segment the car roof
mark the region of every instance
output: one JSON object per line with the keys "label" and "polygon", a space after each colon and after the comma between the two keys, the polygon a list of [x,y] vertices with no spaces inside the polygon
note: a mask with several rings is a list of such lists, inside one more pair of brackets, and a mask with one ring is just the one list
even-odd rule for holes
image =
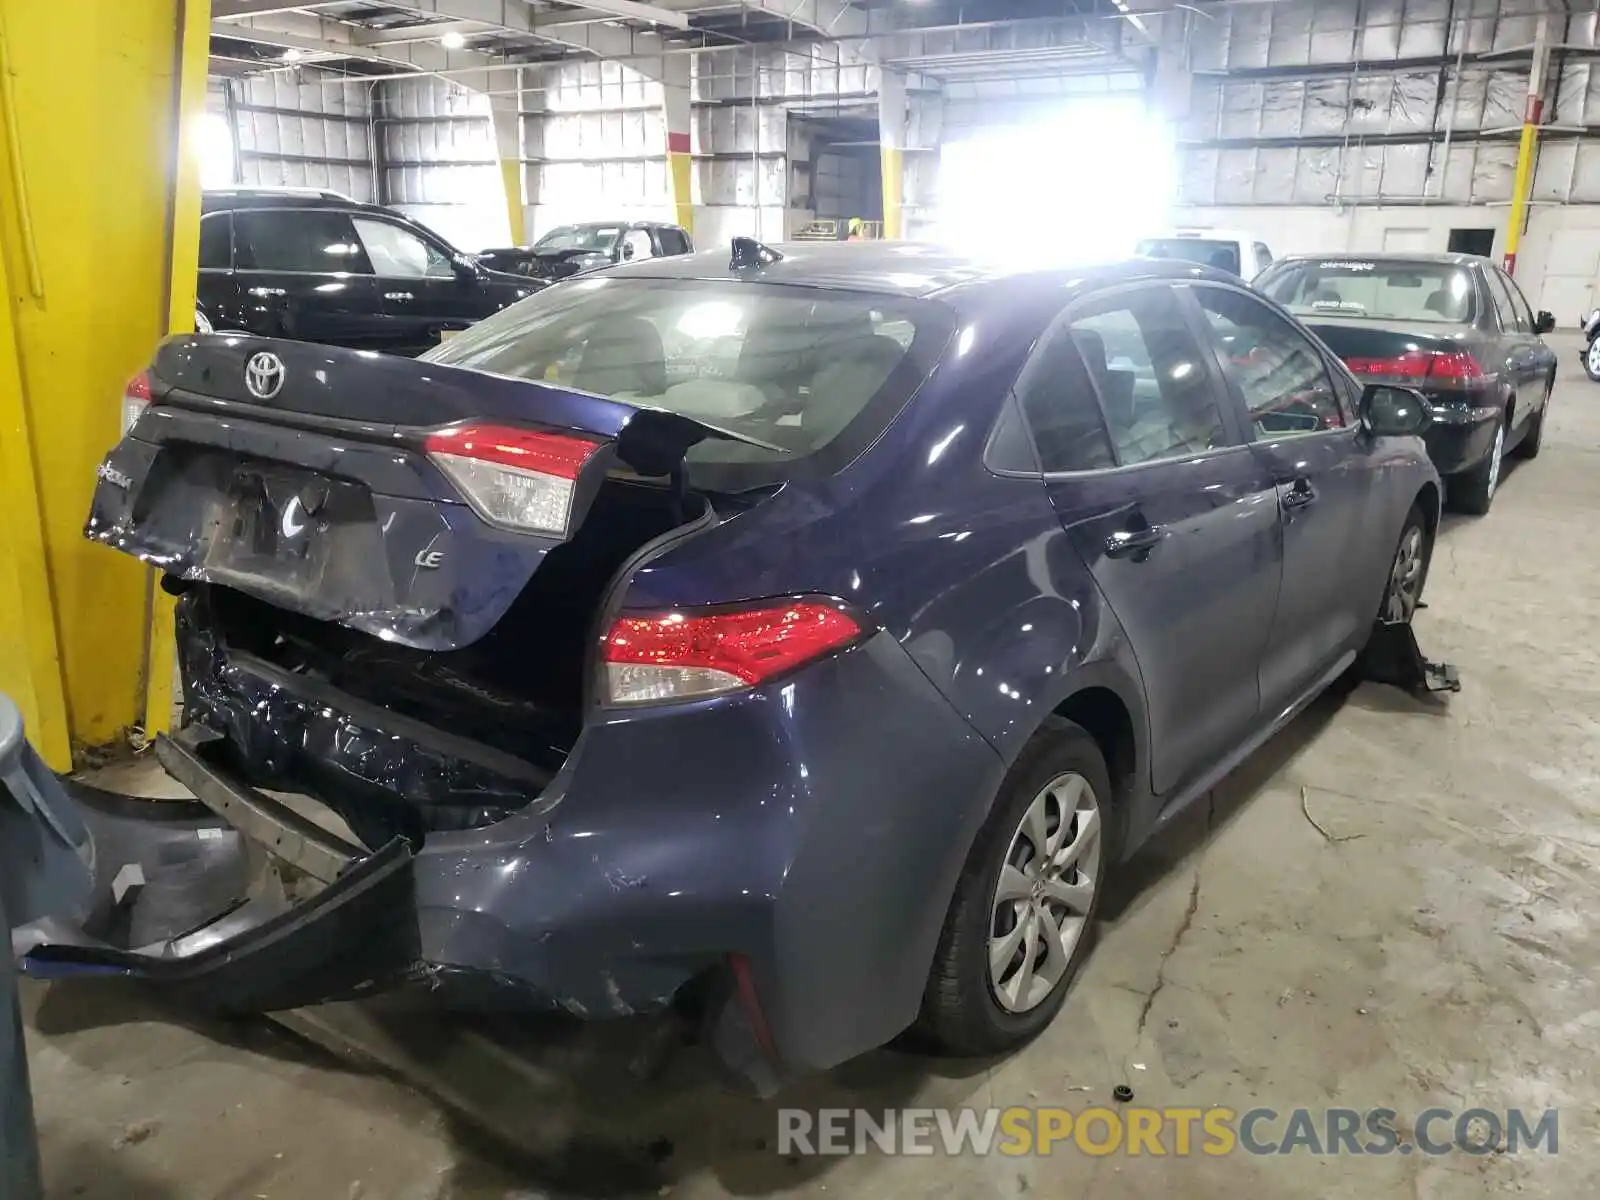
{"label": "car roof", "polygon": [[1314,253],[1295,253],[1282,256],[1273,265],[1285,263],[1309,261],[1344,262],[1383,262],[1416,263],[1463,266],[1480,265],[1491,261],[1484,256],[1455,252],[1436,253],[1391,251],[1374,253],[1352,252]]}
{"label": "car roof", "polygon": [[1249,243],[1267,241],[1258,233],[1235,229],[1186,226],[1154,233],[1140,239],[1140,241],[1157,240],[1181,240],[1188,239],[1244,242]]}
{"label": "car roof", "polygon": [[659,228],[677,229],[681,227],[673,223],[654,220],[622,219],[612,220],[596,220],[576,222],[564,222],[552,227],[549,232],[559,229],[580,229],[626,227]]}
{"label": "car roof", "polygon": [[325,193],[259,190],[242,189],[202,192],[202,213],[249,209],[280,208],[304,209],[315,208],[367,212],[394,217],[404,215],[387,208]]}
{"label": "car roof", "polygon": [[725,245],[685,255],[648,259],[606,268],[602,273],[608,277],[706,280],[759,279],[763,282],[922,297],[976,289],[1026,277],[1048,277],[1065,286],[1103,285],[1145,278],[1202,278],[1238,285],[1237,275],[1176,260],[1140,259],[1078,267],[1031,267],[1000,264],[945,248],[920,243],[892,241],[854,243],[805,241],[771,244],[783,257],[762,267],[733,268],[730,246]]}

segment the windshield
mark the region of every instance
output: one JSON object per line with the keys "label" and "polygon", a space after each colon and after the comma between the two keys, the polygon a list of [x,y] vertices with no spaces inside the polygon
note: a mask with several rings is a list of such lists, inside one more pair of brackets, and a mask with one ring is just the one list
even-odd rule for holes
{"label": "windshield", "polygon": [[569,225],[554,228],[535,243],[534,250],[538,252],[560,252],[578,250],[609,253],[623,230],[618,225]]}
{"label": "windshield", "polygon": [[1321,319],[1343,317],[1403,321],[1469,323],[1476,318],[1476,295],[1470,275],[1464,268],[1441,263],[1341,259],[1298,261],[1280,265],[1258,284],[1263,292],[1296,315]]}
{"label": "windshield", "polygon": [[[731,281],[594,277],[552,287],[450,338],[424,356],[431,361],[563,385],[639,405],[670,411],[765,444],[712,440],[696,445],[687,457],[688,464],[765,465],[765,482],[790,477],[795,461],[819,456],[825,470],[837,470],[877,435],[925,376],[949,334],[950,317],[938,303],[872,294]],[[755,484],[702,483],[731,491]]]}
{"label": "windshield", "polygon": [[1214,267],[1239,275],[1241,271],[1239,243],[1235,241],[1192,237],[1148,238],[1140,242],[1137,249],[1139,255],[1153,258],[1176,259]]}

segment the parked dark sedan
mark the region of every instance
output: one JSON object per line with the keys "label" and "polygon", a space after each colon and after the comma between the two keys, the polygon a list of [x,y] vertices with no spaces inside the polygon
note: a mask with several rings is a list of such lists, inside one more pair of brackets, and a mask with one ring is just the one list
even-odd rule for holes
{"label": "parked dark sedan", "polygon": [[692,239],[681,226],[654,221],[611,221],[558,226],[529,247],[486,248],[477,255],[479,261],[495,269],[553,281],[617,263],[690,254],[693,250]]}
{"label": "parked dark sedan", "polygon": [[[1019,1045],[1053,1018],[1089,945],[1105,882],[1132,850],[1278,730],[1355,660],[1380,614],[1405,622],[1421,596],[1440,505],[1439,479],[1416,436],[1427,415],[1417,392],[1358,383],[1283,311],[1220,272],[1167,261],[1003,276],[912,245],[743,246],[615,268],[498,314],[414,363],[264,339],[172,338],[131,393],[145,404],[100,471],[87,536],[159,566],[177,605],[186,726],[156,754],[219,818],[121,823],[97,845],[104,921],[31,932],[28,970],[141,975],[230,1010],[299,1005],[424,978],[442,996],[494,985],[519,1002],[595,1017],[666,1010],[697,1013],[722,1058],[757,1081],[836,1064],[916,1024],[952,1052],[988,1053]],[[247,870],[240,839],[293,863],[292,888]],[[113,905],[109,889],[132,854],[143,856],[146,886]],[[266,792],[302,792],[316,823]]]}
{"label": "parked dark sedan", "polygon": [[1504,453],[1532,459],[1539,451],[1545,414],[1555,379],[1556,357],[1540,338],[1556,326],[1549,312],[1533,313],[1515,282],[1488,259],[1464,254],[1422,255],[1302,255],[1281,260],[1256,280],[1254,286],[1304,320],[1361,378],[1416,386],[1430,398],[1433,422],[1425,438],[1436,466],[1445,477],[1451,506],[1478,515],[1488,511],[1499,481]]}
{"label": "parked dark sedan", "polygon": [[439,344],[442,336],[465,328],[548,285],[541,282],[493,271],[449,245],[434,232],[394,211],[328,194],[233,189],[204,194],[197,292],[197,328],[287,338],[413,356]]}

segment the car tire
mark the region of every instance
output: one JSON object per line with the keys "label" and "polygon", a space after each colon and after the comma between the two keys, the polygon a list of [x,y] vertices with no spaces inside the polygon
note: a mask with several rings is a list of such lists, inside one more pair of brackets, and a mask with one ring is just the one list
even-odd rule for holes
{"label": "car tire", "polygon": [[1422,509],[1414,503],[1406,517],[1391,564],[1378,614],[1379,621],[1411,621],[1420,602],[1427,578],[1433,544]]}
{"label": "car tire", "polygon": [[[1028,1041],[1052,1021],[1090,949],[1108,867],[1118,861],[1122,832],[1105,759],[1093,738],[1079,725],[1052,717],[1027,745],[1005,777],[989,817],[968,854],[940,936],[916,1031],[937,1050],[957,1055],[986,1055],[1012,1050]],[[1057,860],[1074,857],[1078,860],[1053,880],[1058,891],[1071,893],[1083,910],[1074,914],[1056,894],[1045,893]],[[1033,883],[1028,898],[1000,899],[1001,874]],[[1042,872],[1030,838],[1030,828],[1040,828],[1054,849]],[[991,968],[991,955],[1009,939],[1015,943],[1008,958],[1012,970]],[[1052,830],[1048,817],[1037,827],[1031,819],[1040,808],[1057,816]],[[1062,939],[1051,941],[1051,925],[1038,913],[1047,911]],[[1085,904],[1082,891],[1085,881],[1090,885]]]}
{"label": "car tire", "polygon": [[1466,471],[1450,476],[1447,483],[1448,498],[1452,508],[1460,512],[1473,515],[1484,515],[1489,511],[1498,485],[1504,457],[1504,447],[1507,431],[1505,418],[1502,414],[1496,428],[1494,442],[1482,461]]}
{"label": "car tire", "polygon": [[1530,460],[1537,457],[1542,446],[1543,425],[1548,409],[1553,390],[1554,381],[1552,376],[1546,387],[1543,403],[1536,413],[1530,418],[1528,427],[1521,440],[1512,451],[1512,455],[1522,460]]}
{"label": "car tire", "polygon": [[1582,360],[1586,374],[1591,381],[1600,382],[1600,338],[1597,338],[1587,344],[1582,355]]}

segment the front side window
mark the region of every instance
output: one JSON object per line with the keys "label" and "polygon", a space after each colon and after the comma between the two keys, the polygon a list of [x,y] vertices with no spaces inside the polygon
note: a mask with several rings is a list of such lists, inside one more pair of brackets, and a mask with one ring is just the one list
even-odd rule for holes
{"label": "front side window", "polygon": [[1470,323],[1476,318],[1477,296],[1469,271],[1444,262],[1334,258],[1299,260],[1276,266],[1269,276],[1257,282],[1259,290],[1297,316],[1315,320],[1338,319],[1414,321]]}
{"label": "front side window", "polygon": [[459,334],[424,356],[433,361],[561,385],[687,416],[765,444],[707,440],[690,451],[688,463],[774,464],[814,454],[851,430],[880,430],[925,376],[949,336],[952,317],[941,304],[898,297],[729,281],[595,277],[547,289]]}
{"label": "front side window", "polygon": [[1325,362],[1312,343],[1291,324],[1249,295],[1217,287],[1195,288],[1215,344],[1236,379],[1258,436],[1271,438],[1324,432],[1345,427],[1346,421]]}
{"label": "front side window", "polygon": [[234,213],[236,266],[241,269],[328,274],[371,274],[371,269],[348,217],[344,213],[312,210],[263,210]]}
{"label": "front side window", "polygon": [[1098,301],[1075,311],[1069,322],[1070,336],[1099,400],[1119,466],[1162,459],[1188,456],[1227,444],[1228,438],[1200,345],[1194,339],[1175,296],[1167,287],[1153,287]]}
{"label": "front side window", "polygon": [[653,256],[652,247],[648,231],[641,229],[633,229],[628,231],[623,240],[621,256],[623,261],[634,261],[647,259]]}
{"label": "front side window", "polygon": [[363,217],[354,217],[353,225],[377,276],[395,278],[449,278],[454,276],[454,266],[443,252],[413,232],[391,222]]}

